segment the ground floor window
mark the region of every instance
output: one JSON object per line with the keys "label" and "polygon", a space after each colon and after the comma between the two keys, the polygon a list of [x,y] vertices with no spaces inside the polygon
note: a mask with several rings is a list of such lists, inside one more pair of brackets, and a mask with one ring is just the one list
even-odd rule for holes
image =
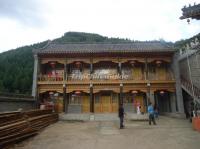
{"label": "ground floor window", "polygon": [[69,104],[81,104],[82,98],[83,97],[79,94],[70,94],[69,100]]}

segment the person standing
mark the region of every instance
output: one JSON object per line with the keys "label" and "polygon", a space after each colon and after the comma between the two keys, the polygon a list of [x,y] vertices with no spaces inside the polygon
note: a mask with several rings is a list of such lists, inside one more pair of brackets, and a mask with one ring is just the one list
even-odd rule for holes
{"label": "person standing", "polygon": [[152,121],[154,125],[156,125],[154,113],[154,109],[151,102],[150,102],[148,107],[149,119],[149,124],[150,126]]}
{"label": "person standing", "polygon": [[139,114],[141,114],[141,107],[139,103],[138,102],[137,109],[137,114],[141,115]]}
{"label": "person standing", "polygon": [[122,104],[121,103],[118,110],[118,114],[120,121],[120,129],[124,128],[124,123],[123,125],[124,120],[124,116],[125,112],[124,114],[124,109]]}

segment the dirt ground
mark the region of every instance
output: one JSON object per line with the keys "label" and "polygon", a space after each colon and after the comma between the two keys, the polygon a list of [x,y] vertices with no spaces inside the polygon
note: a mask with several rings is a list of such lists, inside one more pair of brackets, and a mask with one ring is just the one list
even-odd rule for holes
{"label": "dirt ground", "polygon": [[119,125],[117,121],[91,122],[71,122],[61,121],[46,128],[38,135],[23,142],[16,145],[11,149],[163,149],[200,149],[200,132],[193,131],[191,127],[191,123],[187,120],[170,118],[166,117],[161,117],[157,122],[156,126],[150,125],[149,127],[148,122],[135,122],[133,121],[125,122],[125,129],[119,129]]}

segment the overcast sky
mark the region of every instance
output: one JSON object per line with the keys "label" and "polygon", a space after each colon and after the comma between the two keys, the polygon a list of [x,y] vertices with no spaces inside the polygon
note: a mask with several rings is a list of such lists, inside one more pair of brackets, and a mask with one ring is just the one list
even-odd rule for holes
{"label": "overcast sky", "polygon": [[53,39],[62,36],[65,32],[72,31],[76,31],[94,33],[100,34],[104,36],[113,37],[128,38],[134,40],[152,40],[163,39],[169,41],[176,41],[182,39],[188,38],[200,32],[200,21],[192,20],[191,21],[190,25],[188,25],[186,20],[180,20],[179,18],[182,13],[181,8],[185,5],[193,4],[195,1],[197,5],[200,1],[200,0],[0,0],[0,52],[6,51],[10,49],[43,41],[49,39]]}

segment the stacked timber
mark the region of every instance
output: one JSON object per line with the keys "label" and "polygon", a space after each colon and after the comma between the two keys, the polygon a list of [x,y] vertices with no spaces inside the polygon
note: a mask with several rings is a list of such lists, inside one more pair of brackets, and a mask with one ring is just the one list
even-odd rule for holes
{"label": "stacked timber", "polygon": [[58,114],[54,113],[53,114],[51,110],[30,110],[32,111],[18,112],[0,113],[0,149],[3,148],[5,148],[10,145],[23,140],[30,137],[35,135],[38,134],[41,129],[49,125],[58,121]]}

